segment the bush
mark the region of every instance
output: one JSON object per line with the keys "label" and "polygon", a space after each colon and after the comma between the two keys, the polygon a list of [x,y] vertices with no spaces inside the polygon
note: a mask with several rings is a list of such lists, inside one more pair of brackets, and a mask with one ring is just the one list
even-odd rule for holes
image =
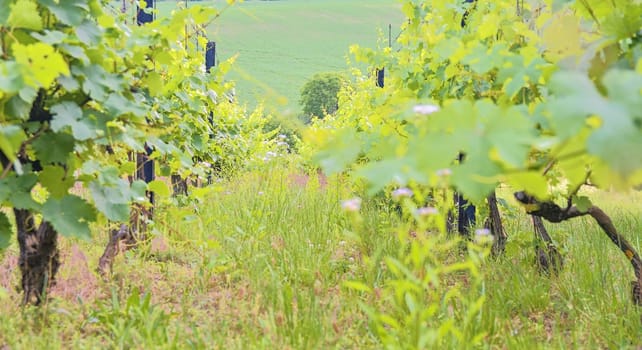
{"label": "bush", "polygon": [[300,103],[303,107],[303,118],[306,123],[310,121],[313,117],[322,118],[326,115],[332,115],[338,108],[338,94],[342,86],[347,83],[347,79],[343,76],[337,73],[320,73],[313,76],[304,86],[301,92],[301,96]]}

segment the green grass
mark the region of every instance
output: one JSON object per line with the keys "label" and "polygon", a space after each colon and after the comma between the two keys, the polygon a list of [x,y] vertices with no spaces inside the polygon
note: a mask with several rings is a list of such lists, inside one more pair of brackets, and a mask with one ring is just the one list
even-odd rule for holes
{"label": "green grass", "polygon": [[[314,175],[305,185],[295,169],[277,167],[243,175],[230,182],[220,182],[198,194],[201,200],[180,208],[167,201],[158,211],[153,241],[118,257],[111,280],[103,281],[93,272],[106,239],[106,227],[97,225],[94,243],[62,238],[63,266],[49,304],[39,309],[16,306],[19,299],[15,244],[6,254],[0,266],[0,349],[5,343],[11,349],[121,348],[332,349],[374,349],[382,347],[368,329],[368,319],[357,303],[370,300],[341,286],[345,281],[360,280],[375,286],[384,282],[378,258],[399,252],[395,231],[398,220],[390,211],[365,203],[361,239],[350,234],[352,225],[338,203],[354,195],[345,181],[333,178],[322,189]],[[503,208],[505,224],[511,238],[505,256],[483,264],[486,299],[477,328],[487,333],[479,347],[497,349],[635,348],[642,346],[641,309],[631,304],[629,282],[634,278],[625,258],[590,219],[582,217],[561,225],[546,225],[565,254],[566,267],[558,277],[539,275],[533,266],[532,231],[527,218],[519,208]],[[621,194],[597,191],[590,196],[611,215],[617,227],[640,250],[642,225],[642,193]]]}
{"label": "green grass", "polygon": [[[237,82],[236,93],[240,101],[254,106],[257,101],[265,101],[266,105],[288,115],[300,113],[299,96],[301,88],[316,72],[347,72],[348,68],[346,61],[349,55],[349,47],[354,44],[376,48],[382,34],[387,44],[388,25],[392,23],[392,36],[396,36],[403,17],[399,3],[394,0],[284,0],[280,1],[248,1],[234,5],[223,13],[208,30],[208,38],[217,42],[218,59],[224,60],[238,54],[234,70],[228,77]],[[159,13],[166,16],[175,5],[174,1],[158,2]],[[213,3],[218,8],[224,8],[225,1],[188,2],[188,5]]]}

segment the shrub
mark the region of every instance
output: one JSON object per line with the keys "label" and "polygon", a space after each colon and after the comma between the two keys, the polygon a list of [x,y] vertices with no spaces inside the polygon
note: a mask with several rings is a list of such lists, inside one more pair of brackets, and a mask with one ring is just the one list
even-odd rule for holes
{"label": "shrub", "polygon": [[342,86],[347,83],[347,79],[339,73],[321,73],[315,75],[306,83],[301,91],[301,96],[300,103],[303,107],[303,118],[306,123],[310,121],[313,117],[322,118],[327,115],[333,114],[338,108],[338,94]]}

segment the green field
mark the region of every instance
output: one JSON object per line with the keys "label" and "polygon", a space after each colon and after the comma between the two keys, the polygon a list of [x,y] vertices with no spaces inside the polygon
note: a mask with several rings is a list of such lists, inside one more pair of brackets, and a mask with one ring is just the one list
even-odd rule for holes
{"label": "green field", "polygon": [[[217,58],[223,60],[238,54],[237,62],[230,78],[237,82],[236,94],[241,101],[253,105],[258,101],[264,101],[270,106],[285,114],[299,113],[299,92],[306,81],[316,73],[346,71],[350,44],[357,44],[375,48],[382,37],[387,43],[388,25],[392,23],[392,37],[396,36],[403,17],[399,3],[394,0],[370,0],[366,1],[352,0],[289,0],[285,1],[247,1],[227,8],[209,29],[209,37],[217,42]],[[176,3],[168,1],[157,4],[161,15],[168,14]],[[225,1],[214,1],[216,8],[225,8]],[[188,7],[194,4],[206,4],[211,2],[189,3]]]}

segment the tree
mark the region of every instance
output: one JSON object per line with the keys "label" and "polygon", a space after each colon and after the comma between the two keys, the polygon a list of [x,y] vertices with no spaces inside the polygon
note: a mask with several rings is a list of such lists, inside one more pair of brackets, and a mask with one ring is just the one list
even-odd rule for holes
{"label": "tree", "polygon": [[338,94],[342,87],[348,81],[341,74],[335,73],[320,73],[313,76],[304,86],[301,91],[301,95],[300,102],[303,107],[304,119],[307,124],[313,117],[322,118],[335,113],[338,108]]}

